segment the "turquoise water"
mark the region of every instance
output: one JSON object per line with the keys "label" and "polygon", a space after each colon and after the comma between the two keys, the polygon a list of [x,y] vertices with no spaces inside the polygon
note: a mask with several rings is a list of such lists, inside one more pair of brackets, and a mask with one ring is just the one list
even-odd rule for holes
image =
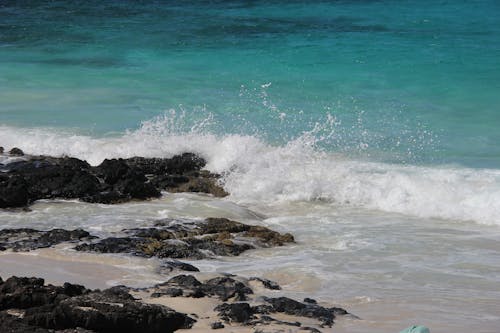
{"label": "turquoise water", "polygon": [[500,36],[500,3],[496,1],[318,1],[182,1],[148,2],[126,1],[0,1],[0,124],[16,128],[45,127],[64,129],[97,137],[139,128],[141,123],[172,109],[184,112],[183,131],[206,119],[211,119],[204,131],[219,134],[250,134],[272,144],[283,145],[313,128],[316,123],[329,124],[316,134],[321,137],[317,144],[320,148],[364,159],[411,164],[458,164],[475,167],[500,168]]}

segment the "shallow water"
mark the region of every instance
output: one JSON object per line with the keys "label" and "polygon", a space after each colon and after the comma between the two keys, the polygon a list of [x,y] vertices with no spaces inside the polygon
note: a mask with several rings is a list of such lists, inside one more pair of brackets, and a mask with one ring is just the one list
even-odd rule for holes
{"label": "shallow water", "polygon": [[[359,208],[353,208],[321,202],[301,202],[259,206],[240,206],[229,200],[189,194],[165,194],[163,198],[147,202],[111,206],[62,201],[36,203],[30,212],[0,212],[0,221],[4,227],[69,228],[83,227],[96,235],[105,236],[127,227],[148,226],[155,220],[167,217],[201,218],[212,216],[222,216],[249,223],[265,225],[283,232],[293,232],[298,243],[289,246],[251,251],[238,257],[191,262],[205,272],[229,272],[248,277],[256,275],[279,281],[283,288],[283,294],[296,298],[313,297],[323,302],[342,306],[361,317],[361,321],[343,319],[339,323],[339,331],[356,332],[397,330],[412,323],[420,323],[430,326],[434,332],[494,332],[499,322],[500,294],[497,287],[500,282],[500,228],[473,223],[420,218]],[[69,248],[46,251],[41,258],[71,261],[66,265],[60,265],[58,273],[31,266],[32,274],[45,275],[49,280],[70,279],[96,286],[122,284],[145,286],[165,280],[166,276],[157,274],[158,261],[128,258],[120,255],[91,255],[75,253]],[[15,263],[0,255],[1,273],[5,275],[29,272],[30,260],[16,258]],[[93,268],[87,277],[75,278],[82,270],[81,261]],[[111,265],[114,269],[102,267],[95,269],[98,264]]]}

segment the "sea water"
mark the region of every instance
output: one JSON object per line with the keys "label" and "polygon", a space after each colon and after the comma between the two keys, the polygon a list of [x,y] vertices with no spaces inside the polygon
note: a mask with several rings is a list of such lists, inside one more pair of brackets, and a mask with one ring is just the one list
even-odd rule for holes
{"label": "sea water", "polygon": [[[363,319],[337,323],[338,332],[394,332],[412,324],[424,324],[439,332],[497,332],[500,322],[500,56],[500,3],[496,1],[407,1],[88,1],[0,1],[0,145],[8,149],[17,146],[27,153],[76,156],[96,165],[106,158],[139,156],[166,157],[185,151],[195,151],[207,160],[207,169],[222,174],[221,183],[231,195],[223,200],[200,195],[165,193],[160,200],[111,206],[65,201],[41,201],[28,212],[0,211],[1,227],[80,227],[102,237],[127,227],[149,225],[152,220],[168,217],[202,218],[215,215],[267,226],[296,235],[297,245],[253,251],[237,258],[195,262],[206,271],[226,271],[247,276],[258,274],[279,281],[289,297],[313,296],[322,301],[343,306]],[[151,268],[152,262],[134,262],[120,267],[131,273],[105,283],[149,284],[165,279]],[[7,275],[8,267],[0,267],[0,274]]]}

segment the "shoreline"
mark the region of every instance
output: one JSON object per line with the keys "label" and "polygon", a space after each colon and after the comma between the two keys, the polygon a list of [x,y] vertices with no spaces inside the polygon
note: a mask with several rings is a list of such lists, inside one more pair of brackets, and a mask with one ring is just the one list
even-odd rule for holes
{"label": "shoreline", "polygon": [[[281,332],[284,328],[288,332],[308,331],[313,332],[330,332],[329,326],[333,324],[332,318],[348,315],[343,309],[322,307],[311,300],[306,303],[298,302],[282,296],[287,294],[275,283],[266,279],[237,277],[233,275],[213,272],[190,272],[175,270],[167,274],[159,274],[163,279],[153,286],[123,287],[140,303],[161,305],[187,315],[196,321],[188,331],[199,332],[211,330],[214,323],[220,323],[222,332],[256,332],[263,328],[265,332]],[[51,248],[38,249],[28,252],[14,252],[10,250],[0,252],[0,276],[7,282],[10,275],[25,276],[33,276],[29,272],[37,271],[36,277],[46,279],[46,285],[62,285],[68,282],[82,285],[86,287],[105,289],[122,285],[124,275],[131,274],[122,266],[138,261],[143,262],[149,259],[124,256],[87,253],[81,254],[67,248],[69,243],[63,243]],[[6,308],[5,304],[13,304],[7,300],[10,294],[6,294],[0,282],[0,305],[4,304],[0,310],[0,315],[6,315],[11,319],[13,313],[29,311],[14,307]],[[219,308],[224,304],[231,306],[250,304],[251,307],[228,312],[224,316]],[[271,300],[283,299],[285,303],[272,306],[264,305]],[[183,290],[185,295],[170,295],[172,289],[168,286],[173,286],[175,290]],[[189,296],[194,292],[198,293],[200,285],[203,291],[201,295]],[[26,296],[37,289],[29,289],[22,292]],[[206,287],[198,284],[197,280],[206,282]],[[194,277],[196,283],[192,284],[189,277]],[[312,307],[307,311],[303,311],[304,307]],[[151,264],[152,270],[158,263]],[[91,330],[88,332],[101,332]]]}
{"label": "shoreline", "polygon": [[[398,332],[407,325],[422,323],[437,331],[467,332],[464,327],[479,327],[485,332],[493,332],[494,318],[479,324],[479,313],[470,315],[474,322],[467,326],[449,321],[454,316],[461,316],[466,312],[451,308],[452,312],[440,314],[436,306],[427,307],[430,299],[410,293],[406,300],[381,295],[382,289],[376,292],[377,296],[366,302],[356,299],[355,295],[373,295],[367,288],[360,293],[351,288],[347,281],[332,279],[328,281],[304,273],[313,267],[302,261],[300,251],[306,251],[317,238],[306,229],[308,224],[315,223],[314,216],[308,217],[305,224],[303,218],[287,221],[286,227],[280,223],[281,219],[259,222],[267,218],[253,218],[254,213],[241,207],[221,206],[230,202],[209,195],[175,194],[157,200],[133,200],[128,203],[115,205],[82,203],[75,205],[75,198],[58,200],[54,203],[50,197],[32,207],[5,210],[14,222],[6,221],[6,226],[13,228],[22,227],[22,222],[28,221],[28,226],[39,230],[31,230],[32,235],[9,239],[11,244],[6,246],[0,237],[0,246],[6,249],[0,252],[0,276],[5,279],[12,275],[41,277],[52,283],[60,285],[67,281],[82,284],[91,289],[98,288],[102,289],[122,284],[135,288],[150,287],[156,283],[162,283],[175,274],[187,274],[164,264],[172,254],[179,260],[187,259],[188,263],[196,266],[196,258],[204,257],[199,267],[206,273],[191,273],[203,280],[221,274],[234,272],[246,279],[254,275],[271,279],[283,285],[285,290],[280,294],[299,301],[311,295],[327,306],[341,305],[362,319],[358,320],[345,319],[339,316],[333,328],[317,328],[324,332]],[[217,218],[221,225],[235,229],[228,234],[222,229],[212,236],[199,234],[204,227],[198,226],[194,234],[190,228],[205,221],[211,216],[223,216],[249,223],[256,223],[259,228],[242,227],[235,221]],[[271,230],[262,229],[263,225],[285,232],[289,230],[300,236],[301,241],[294,246],[274,247],[285,240]],[[265,259],[267,265],[277,264],[284,269],[270,270],[262,275],[258,269],[246,270],[244,266],[261,259]],[[340,246],[352,246],[336,235],[336,244],[320,244],[323,251],[338,251]],[[50,236],[42,236],[54,227],[77,228],[88,227],[89,234],[84,230],[67,230],[69,235],[59,231]],[[123,211],[127,214],[134,212],[126,223],[115,222],[112,212]],[[333,283],[333,289],[323,296],[316,291],[322,288],[318,283]],[[71,217],[73,212],[85,212],[85,219],[79,222]],[[174,239],[184,244],[181,251],[172,247]],[[285,261],[290,250],[294,255],[293,263]],[[357,256],[349,256],[352,264],[356,265]],[[241,259],[236,257],[247,250],[251,251]],[[13,252],[8,247],[15,247],[17,251],[29,250],[30,252]],[[250,234],[264,238],[248,240]],[[261,244],[266,238],[276,244]],[[115,238],[119,241],[106,242],[107,238]],[[55,212],[60,215],[52,222],[52,217]],[[47,239],[58,242],[53,244],[46,243]],[[217,261],[214,265],[210,264],[213,257]],[[82,251],[72,250],[79,245]],[[367,214],[366,219],[371,221],[372,216]],[[71,225],[66,225],[65,219],[69,219]],[[121,248],[120,241],[124,241],[125,247]],[[187,303],[195,301],[187,297]],[[205,258],[207,251],[213,253]],[[208,238],[200,243],[199,238]],[[103,218],[94,219],[104,213]],[[338,289],[338,283],[342,284],[342,289]],[[250,327],[242,326],[244,331]],[[63,207],[62,213],[56,212]],[[96,235],[102,238],[91,238]]]}
{"label": "shoreline", "polygon": [[[204,219],[155,219],[144,225],[122,230],[104,238],[97,237],[82,229],[57,229],[43,230],[26,228],[0,229],[0,275],[6,279],[0,286],[0,300],[4,300],[0,313],[4,318],[4,327],[18,329],[82,329],[94,332],[113,332],[120,325],[113,320],[129,307],[136,308],[135,326],[156,332],[161,321],[143,322],[149,311],[166,312],[185,319],[162,328],[167,330],[188,329],[196,323],[195,330],[222,329],[227,325],[229,331],[259,331],[260,325],[271,332],[281,331],[284,327],[291,332],[300,331],[321,332],[320,329],[332,327],[337,316],[353,316],[341,308],[320,306],[314,299],[306,298],[302,302],[282,296],[272,298],[272,292],[282,289],[277,283],[260,277],[242,278],[229,273],[203,273],[195,266],[178,260],[187,259],[208,259],[227,256],[235,257],[249,250],[281,246],[296,242],[291,234],[282,234],[263,226],[246,224],[224,218],[211,217]],[[134,157],[126,160],[120,159],[105,160],[96,168],[76,158],[41,156],[25,156],[21,150],[14,148],[8,154],[17,157],[0,166],[0,208],[22,207],[40,199],[79,199],[85,202],[107,204],[118,204],[132,200],[141,200],[158,197],[161,189],[176,192],[202,192],[217,196],[228,195],[216,183],[217,176],[202,170],[206,162],[194,154],[186,153],[167,159]],[[142,272],[134,276],[125,266],[150,260],[151,270],[149,274],[158,276],[159,284],[133,287],[133,280],[140,281]],[[35,301],[23,301],[25,296],[16,300],[16,292],[37,300],[38,287],[50,293],[61,293],[61,300],[48,298],[40,304]],[[48,285],[44,286],[40,276],[55,284],[80,283],[84,285],[76,295],[66,293],[65,289]],[[41,306],[51,309],[41,322],[32,315]],[[108,304],[121,303],[118,309],[103,308],[102,298]],[[99,319],[94,318],[87,311],[99,313]],[[17,278],[16,275],[37,278]],[[149,304],[160,304],[150,309]],[[113,287],[118,284],[127,285],[122,287]],[[82,312],[82,306],[90,309]]]}

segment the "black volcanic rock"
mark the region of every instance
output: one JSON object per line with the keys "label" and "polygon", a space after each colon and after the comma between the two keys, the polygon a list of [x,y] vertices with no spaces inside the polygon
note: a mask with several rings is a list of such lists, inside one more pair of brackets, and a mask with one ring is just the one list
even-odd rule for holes
{"label": "black volcanic rock", "polygon": [[128,165],[135,169],[140,170],[144,173],[158,175],[171,174],[180,175],[188,172],[199,171],[206,165],[206,161],[202,158],[192,153],[183,153],[183,154],[174,156],[170,159],[160,158],[154,158],[134,157],[125,160]]}
{"label": "black volcanic rock", "polygon": [[144,332],[149,333],[172,332],[178,329],[191,327],[194,320],[185,315],[163,306],[140,303],[133,298],[124,287],[115,287],[102,291],[91,291],[82,286],[65,283],[62,287],[49,285],[44,285],[44,279],[12,277],[0,284],[0,332],[22,332],[45,333],[63,330],[67,332],[100,332],[104,333],[133,332]]}
{"label": "black volcanic rock", "polygon": [[20,149],[16,147],[15,147],[13,148],[9,151],[10,156],[11,155],[16,156],[24,156],[24,152]]}
{"label": "black volcanic rock", "polygon": [[130,178],[130,176],[137,178],[143,178],[140,180],[145,181],[146,179],[143,174],[135,174],[131,175],[132,171],[131,169],[123,159],[105,159],[100,165],[94,168],[94,174],[101,178],[105,183],[109,185],[115,185],[118,181]]}
{"label": "black volcanic rock", "polygon": [[0,173],[0,208],[15,207],[20,207],[24,206],[28,204],[29,200],[28,186],[24,178],[20,176],[6,177]]}
{"label": "black volcanic rock", "polygon": [[302,303],[286,297],[279,297],[277,298],[265,298],[265,301],[269,303],[273,308],[273,312],[282,312],[291,315],[313,318],[320,320],[323,325],[331,327],[336,315],[344,315],[349,313],[345,310],[340,308],[326,308],[314,303]]}
{"label": "black volcanic rock", "polygon": [[[185,153],[171,158],[152,158],[136,157],[128,159],[106,159],[98,166],[92,167],[86,162],[75,158],[65,157],[58,158],[47,156],[25,156],[20,160],[0,166],[0,208],[21,207],[39,199],[51,199],[55,198],[74,199],[78,198],[86,202],[111,204],[124,202],[132,200],[142,200],[159,197],[161,189],[173,192],[196,192],[209,193],[215,196],[224,196],[228,194],[217,184],[217,176],[201,169],[206,163],[203,159],[191,153]],[[22,151],[13,149],[10,154],[21,156]]]}
{"label": "black volcanic rock", "polygon": [[185,315],[163,306],[140,303],[120,295],[102,292],[92,292],[85,295],[69,298],[61,301],[54,307],[44,307],[27,310],[24,319],[28,324],[55,329],[65,329],[77,327],[81,327],[99,332],[143,332],[147,333],[160,332],[172,332],[181,328],[189,328],[194,321]]}
{"label": "black volcanic rock", "polygon": [[47,231],[43,231],[27,228],[19,228],[15,229],[4,229],[0,230],[0,247],[4,249],[11,249],[15,251],[28,251],[40,248],[45,248],[64,242],[77,242],[83,240],[89,240],[95,238],[88,233],[88,232],[81,229],[70,230],[58,229],[54,229]]}
{"label": "black volcanic rock", "polygon": [[236,300],[241,301],[247,300],[245,295],[249,294],[253,294],[253,290],[241,282],[233,279],[229,277],[218,277],[206,281],[203,285],[203,289],[205,293],[219,297],[222,301],[226,301],[230,298],[236,297]]}
{"label": "black volcanic rock", "polygon": [[89,291],[82,286],[67,284],[63,287],[58,287],[50,285],[45,286],[43,279],[38,278],[16,277],[11,277],[2,284],[0,286],[0,310],[12,309],[24,309],[36,307],[57,303],[62,300],[74,296],[81,295]]}
{"label": "black volcanic rock", "polygon": [[90,251],[106,253],[129,253],[137,256],[180,259],[185,258],[200,259],[212,256],[237,256],[248,250],[256,248],[256,244],[263,247],[280,246],[293,241],[293,235],[279,233],[262,226],[256,226],[248,225],[222,218],[208,218],[203,221],[179,221],[171,220],[164,222],[158,222],[155,227],[128,229],[122,231],[128,235],[124,237],[112,237],[100,240],[96,242],[78,245],[75,249],[79,251]]}
{"label": "black volcanic rock", "polygon": [[203,284],[193,276],[191,275],[178,275],[168,280],[165,284],[166,285],[173,285],[178,286],[184,288],[190,288],[192,289],[200,287]]}
{"label": "black volcanic rock", "polygon": [[223,303],[214,309],[219,312],[219,316],[224,320],[230,322],[246,323],[253,318],[253,313],[252,309],[248,303]]}
{"label": "black volcanic rock", "polygon": [[110,237],[102,240],[96,243],[87,244],[87,243],[76,246],[75,249],[78,251],[90,251],[104,253],[125,253],[129,252],[137,246],[138,241],[134,239],[125,237],[125,238]]}
{"label": "black volcanic rock", "polygon": [[166,271],[170,272],[177,269],[178,270],[195,272],[199,272],[198,268],[190,264],[175,260],[173,261],[167,261],[163,263],[162,264],[160,268],[161,271]]}
{"label": "black volcanic rock", "polygon": [[153,292],[151,296],[154,297],[159,297],[163,295],[174,296],[199,297],[212,296],[216,297],[225,302],[231,299],[238,301],[243,301],[247,299],[246,295],[253,294],[253,290],[246,284],[227,276],[218,277],[210,279],[204,282],[201,282],[192,275],[178,275],[165,282],[157,285],[149,290]]}

